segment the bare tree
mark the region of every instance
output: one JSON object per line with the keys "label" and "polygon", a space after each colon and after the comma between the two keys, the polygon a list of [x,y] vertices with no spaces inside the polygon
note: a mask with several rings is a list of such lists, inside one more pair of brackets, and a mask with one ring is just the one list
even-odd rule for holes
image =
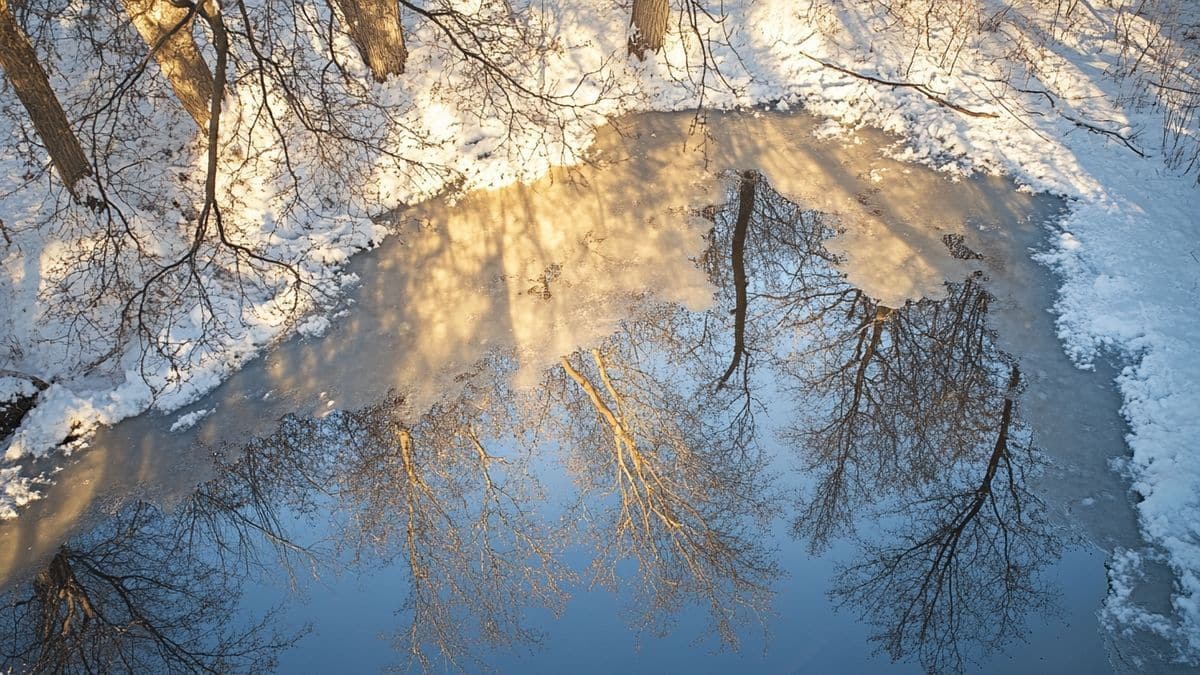
{"label": "bare tree", "polygon": [[389,76],[403,74],[407,57],[400,14],[400,4],[395,0],[335,0],[345,20],[347,32],[376,80],[383,83]]}
{"label": "bare tree", "polygon": [[52,87],[37,55],[20,25],[16,21],[8,0],[0,0],[0,66],[17,96],[23,104],[63,183],[75,194],[78,182],[92,174],[91,166]]}
{"label": "bare tree", "polygon": [[649,55],[662,52],[668,32],[676,36],[679,46],[660,62],[666,76],[694,95],[696,112],[692,131],[703,129],[704,115],[710,97],[715,91],[740,96],[743,89],[730,74],[733,69],[742,69],[738,75],[753,79],[754,75],[747,69],[732,39],[733,27],[723,5],[702,0],[633,0],[627,42],[627,54],[642,62]]}
{"label": "bare tree", "polygon": [[657,53],[662,49],[670,15],[670,0],[634,0],[632,9],[630,34],[628,42],[628,52],[639,60],[644,60],[646,51]]}
{"label": "bare tree", "polygon": [[[1125,102],[1135,106],[1148,103],[1159,109],[1163,115],[1160,142],[1162,156],[1167,165],[1189,173],[1200,169],[1200,94],[1200,62],[1197,58],[1200,43],[1197,39],[1197,28],[1200,22],[1194,7],[1177,0],[1148,0],[1137,3],[1119,3],[1112,30],[1122,52],[1114,74],[1129,81]],[[1129,136],[1096,123],[1087,130],[1104,133],[1129,145]],[[1071,2],[1062,14],[1074,20],[1083,12]]]}
{"label": "bare tree", "polygon": [[[171,391],[192,366],[227,348],[230,339],[253,329],[258,319],[246,312],[267,302],[294,321],[309,307],[329,302],[338,288],[317,256],[324,245],[315,243],[305,251],[306,238],[264,236],[263,230],[327,218],[331,210],[369,211],[381,198],[372,192],[381,173],[424,185],[454,184],[458,173],[423,151],[438,144],[414,118],[411,107],[393,105],[363,78],[353,77],[339,45],[337,7],[274,0],[264,3],[196,4],[183,12],[151,2],[129,10],[168,33],[154,53],[162,61],[201,64],[191,36],[196,22],[210,36],[205,51],[214,67],[206,102],[205,156],[190,158],[201,170],[191,173],[155,171],[163,158],[129,151],[158,119],[144,94],[160,84],[145,75],[152,58],[141,42],[128,40],[133,31],[102,14],[101,22],[71,22],[71,46],[81,52],[78,60],[97,63],[96,89],[84,95],[86,140],[95,159],[98,208],[93,211],[60,208],[41,223],[65,243],[61,263],[47,270],[46,299],[53,336],[68,353],[89,353],[77,371],[109,373],[128,349],[140,350],[138,369],[158,394]],[[412,4],[405,11],[437,38],[428,44],[438,60],[447,100],[462,107],[454,113],[503,131],[499,151],[512,133],[530,153],[572,151],[559,139],[594,121],[569,91],[556,90],[539,75],[539,63],[554,47],[538,27],[503,2],[487,1],[469,10],[452,3]],[[271,203],[267,221],[246,212],[237,184],[258,184]],[[28,15],[48,32],[60,30],[56,7],[33,0]],[[609,85],[590,75],[579,86],[596,85],[597,96],[609,96]],[[239,114],[221,116],[236,92]],[[342,186],[316,195],[312,186]],[[403,44],[396,17],[396,44]]]}
{"label": "bare tree", "polygon": [[193,21],[197,15],[197,8],[194,4],[191,8],[175,4],[168,0],[122,0],[133,24],[148,45],[164,76],[172,87],[179,101],[201,130],[207,130],[209,125],[210,104],[213,93],[213,76],[198,47],[193,34]]}
{"label": "bare tree", "polygon": [[[908,0],[901,2],[872,0],[861,7],[896,38],[903,49],[874,73],[860,72],[800,51],[801,55],[825,67],[879,86],[907,89],[960,114],[976,117],[1013,117],[1034,133],[1048,140],[1038,118],[1061,118],[1077,128],[1104,138],[1143,158],[1156,153],[1146,129],[1117,122],[1105,109],[1060,87],[1057,74],[1063,53],[1078,49],[1073,41],[1081,31],[1112,35],[1114,52],[1107,72],[1122,93],[1110,102],[1114,111],[1152,106],[1163,112],[1156,149],[1168,166],[1189,173],[1200,169],[1200,143],[1195,142],[1200,110],[1200,69],[1197,65],[1196,16],[1193,6],[1179,0],[1148,0],[1133,2],[1080,3],[1073,0],[1031,0],[990,3],[974,0],[951,2],[944,0]],[[1007,74],[980,75],[970,97],[986,105],[954,100],[929,82],[919,81],[914,74],[933,66],[945,77],[955,77],[983,37],[990,34],[1004,37],[999,43],[1006,51],[1000,60],[994,53],[988,59],[1009,65]],[[1013,97],[1019,95],[1030,103],[1013,105]],[[821,3],[813,3],[809,11],[825,11]],[[1012,75],[1012,66],[1025,74],[1019,80]]]}

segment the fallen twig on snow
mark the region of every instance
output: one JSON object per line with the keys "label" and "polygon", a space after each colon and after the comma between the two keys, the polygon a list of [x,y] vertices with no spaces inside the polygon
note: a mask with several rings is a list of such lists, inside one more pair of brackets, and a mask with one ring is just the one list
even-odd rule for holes
{"label": "fallen twig on snow", "polygon": [[962,114],[973,117],[986,118],[996,118],[1000,116],[995,113],[972,110],[949,101],[931,89],[926,85],[910,82],[886,80],[878,77],[861,73],[830,63],[806,53],[802,49],[797,52],[812,61],[832,70],[863,80],[887,86],[913,89],[935,102]]}

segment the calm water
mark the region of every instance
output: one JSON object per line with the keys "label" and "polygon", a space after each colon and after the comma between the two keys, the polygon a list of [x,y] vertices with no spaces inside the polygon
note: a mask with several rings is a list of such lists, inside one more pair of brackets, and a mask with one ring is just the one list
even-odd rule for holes
{"label": "calm water", "polygon": [[[686,116],[645,116],[601,139],[594,165],[557,173],[538,184],[417,207],[397,215],[395,239],[354,263],[364,284],[328,336],[285,343],[193,407],[216,410],[191,431],[168,434],[173,417],[147,415],[107,431],[19,519],[0,525],[4,666],[17,670],[371,672],[386,668],[561,672],[657,671],[1098,673],[1127,668],[1130,651],[1153,660],[1153,646],[1102,634],[1095,615],[1105,594],[1104,547],[1137,540],[1131,510],[1106,460],[1122,451],[1117,403],[1101,374],[1075,372],[1059,354],[1048,314],[1050,281],[1025,258],[1059,205],[1020,194],[998,179],[956,182],[878,156],[887,139],[869,136],[852,146],[812,138],[813,121],[797,116],[726,116],[713,120],[708,144],[686,147]],[[1095,404],[1065,415],[1048,415],[1043,402],[1071,395]]]}

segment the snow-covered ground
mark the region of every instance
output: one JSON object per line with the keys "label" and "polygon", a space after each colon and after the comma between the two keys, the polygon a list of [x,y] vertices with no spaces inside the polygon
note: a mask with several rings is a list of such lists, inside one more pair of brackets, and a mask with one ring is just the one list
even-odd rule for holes
{"label": "snow-covered ground", "polygon": [[[893,3],[891,11],[867,1],[725,0],[723,22],[676,8],[664,51],[643,65],[625,58],[628,9],[598,0],[530,4],[521,16],[534,40],[496,40],[531,57],[503,62],[513,81],[554,98],[481,105],[480,96],[497,90],[428,21],[409,15],[409,72],[379,86],[369,81],[344,37],[332,43],[358,85],[340,84],[337,117],[373,144],[342,149],[302,128],[284,101],[237,58],[223,116],[219,190],[226,226],[235,241],[298,269],[309,292],[297,296],[290,270],[252,264],[219,246],[206,246],[195,278],[171,279],[155,293],[179,292],[185,311],[153,317],[144,335],[119,321],[131,292],[186,249],[203,188],[204,145],[186,116],[169,103],[165,86],[145,75],[119,117],[92,116],[95,90],[111,89],[115,64],[98,66],[72,39],[79,24],[95,25],[136,46],[133,33],[71,4],[37,33],[65,105],[83,132],[124,139],[104,149],[103,171],[121,230],[142,244],[141,252],[101,235],[105,218],[72,204],[51,178],[19,105],[7,91],[0,105],[0,218],[3,222],[0,335],[0,368],[35,376],[51,384],[8,444],[0,474],[0,517],[11,517],[36,494],[36,484],[18,469],[24,459],[56,451],[63,439],[150,409],[172,410],[193,401],[270,343],[300,328],[315,332],[324,322],[303,317],[356,281],[338,270],[351,255],[377,243],[387,229],[369,218],[442,192],[492,187],[542,175],[552,164],[579,161],[604,117],[631,111],[695,107],[700,63],[710,65],[703,83],[706,106],[798,106],[834,121],[824,132],[866,124],[895,133],[893,155],[955,173],[1004,172],[1031,189],[1051,191],[1073,200],[1053,247],[1039,254],[1064,278],[1056,310],[1064,347],[1082,368],[1107,352],[1128,363],[1117,382],[1124,399],[1132,457],[1120,465],[1142,498],[1138,507],[1148,551],[1118,551],[1105,616],[1117,628],[1148,628],[1170,639],[1183,659],[1200,659],[1200,374],[1196,358],[1200,314],[1189,309],[1200,283],[1200,192],[1185,160],[1200,141],[1200,129],[1186,105],[1152,105],[1159,95],[1195,93],[1200,56],[1200,17],[1187,2],[1167,0],[1142,4],[1142,15],[1100,2]],[[1164,558],[1176,574],[1172,616],[1149,616],[1124,593],[1143,559]],[[279,32],[299,44],[320,42],[299,23]],[[0,378],[0,400],[29,389],[20,378]],[[317,59],[299,47],[288,58]],[[703,57],[695,35],[708,35]]]}

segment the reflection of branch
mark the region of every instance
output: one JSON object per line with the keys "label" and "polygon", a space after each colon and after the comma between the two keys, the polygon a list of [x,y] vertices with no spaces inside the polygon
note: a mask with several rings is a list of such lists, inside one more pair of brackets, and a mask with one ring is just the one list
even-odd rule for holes
{"label": "reflection of branch", "polygon": [[[52,645],[55,639],[70,636],[77,612],[81,625],[94,620],[97,614],[86,588],[78,580],[67,558],[67,550],[60,550],[51,561],[47,568],[38,574],[34,582],[35,592],[43,607],[42,617],[38,630],[39,638],[44,648]],[[60,618],[59,612],[64,610],[66,615]]]}
{"label": "reflection of branch", "polygon": [[990,419],[996,397],[994,370],[998,357],[985,318],[991,297],[973,276],[962,283],[947,285],[947,298],[909,303],[898,309],[886,308],[855,291],[842,312],[822,308],[826,302],[844,303],[836,292],[846,282],[837,279],[823,296],[833,299],[808,305],[824,318],[816,325],[806,324],[815,335],[810,347],[783,360],[783,366],[796,374],[796,391],[828,401],[808,409],[827,410],[805,425],[789,425],[784,435],[801,445],[805,467],[814,473],[814,486],[793,523],[793,534],[807,536],[813,549],[820,550],[839,532],[853,530],[855,510],[917,488],[937,478],[948,464],[972,452],[985,438],[987,431],[978,421]]}
{"label": "reflection of branch", "polygon": [[[894,462],[888,463],[887,453],[904,441],[898,436],[895,421],[905,413],[899,410],[888,411],[885,397],[877,394],[897,385],[891,377],[897,370],[879,354],[886,328],[897,333],[900,329],[896,311],[874,302],[859,291],[855,291],[846,319],[855,319],[854,313],[861,311],[863,318],[850,333],[839,336],[840,341],[853,341],[853,348],[846,360],[814,382],[816,389],[834,387],[835,398],[831,417],[825,425],[804,431],[813,459],[809,461],[812,469],[821,471],[803,514],[793,522],[793,534],[808,533],[812,551],[820,551],[833,535],[851,525],[854,504],[850,492],[851,488],[862,481],[861,471],[854,468],[878,463],[878,469],[892,470]],[[840,346],[835,341],[825,349],[835,349]],[[872,375],[879,370],[882,377]]]}
{"label": "reflection of branch", "polygon": [[[627,556],[638,562],[639,583],[630,584],[645,596],[641,624],[647,628],[692,598],[709,608],[715,631],[727,645],[738,645],[735,622],[745,616],[757,616],[770,598],[769,583],[778,571],[757,540],[760,533],[753,527],[774,504],[762,476],[761,458],[747,448],[734,425],[723,430],[709,425],[692,400],[663,389],[663,379],[641,370],[636,362],[620,364],[620,377],[615,377],[613,356],[593,348],[589,365],[586,358],[578,365],[566,356],[559,363],[587,403],[568,403],[570,432],[577,434],[570,443],[583,453],[572,465],[584,486],[606,486],[619,502],[602,524],[593,527],[603,547],[592,565],[600,578],[616,584],[615,565]],[[699,388],[711,395],[708,385]]]}
{"label": "reflection of branch", "polygon": [[1013,365],[999,418],[994,424],[995,441],[980,459],[987,458],[982,477],[973,480],[963,473],[965,458],[943,469],[943,475],[920,489],[917,496],[889,510],[900,518],[899,530],[888,533],[895,543],[866,545],[864,562],[842,569],[831,595],[842,603],[860,606],[864,616],[881,629],[874,637],[895,660],[915,652],[924,668],[932,672],[963,670],[964,646],[973,642],[989,652],[1019,634],[1023,615],[1048,598],[1048,592],[1034,581],[1038,570],[1057,555],[1059,546],[1044,519],[1040,501],[1029,492],[1010,437],[1015,421],[1014,402],[1020,380],[1019,368]]}
{"label": "reflection of branch", "polygon": [[998,114],[987,112],[981,112],[969,109],[956,104],[944,98],[926,85],[908,82],[886,80],[873,76],[856,72],[820,59],[801,50],[797,50],[799,54],[822,66],[853,77],[878,84],[898,88],[909,88],[915,90],[936,103],[968,116],[980,118],[998,118]]}
{"label": "reflection of branch", "polygon": [[11,672],[93,673],[98,672],[260,672],[273,668],[277,653],[294,643],[299,636],[276,635],[270,628],[273,612],[246,626],[228,622],[237,613],[242,579],[219,555],[212,557],[210,532],[192,527],[193,521],[139,502],[80,541],[63,546],[33,580],[31,596],[16,588],[4,596],[0,611],[5,627],[0,633],[0,670]]}
{"label": "reflection of branch", "polygon": [[[689,511],[694,517],[698,514],[668,489],[654,464],[648,461],[630,430],[622,412],[619,417],[604,400],[597,388],[564,357],[560,361],[563,368],[588,396],[595,410],[606,422],[612,435],[622,501],[623,525],[633,525],[634,520],[640,521],[643,530],[648,537],[652,535],[652,517],[669,530],[677,532],[691,543],[695,543],[683,522],[675,513],[677,505]],[[592,356],[608,393],[620,411],[624,406],[623,398],[612,385],[603,357],[598,350],[592,349]]]}
{"label": "reflection of branch", "polygon": [[479,658],[479,642],[493,647],[535,643],[540,636],[524,622],[525,608],[538,605],[556,613],[564,596],[559,584],[574,577],[555,559],[559,539],[533,517],[536,482],[520,472],[492,473],[492,464],[510,466],[509,459],[489,453],[479,429],[488,416],[509,419],[506,408],[512,396],[467,386],[460,398],[437,404],[414,423],[406,421],[399,399],[393,398],[365,410],[339,415],[336,437],[347,440],[338,457],[337,496],[351,523],[346,536],[349,546],[408,563],[408,588],[403,609],[409,618],[403,629],[394,634],[394,644],[413,665],[429,670],[436,655],[456,669],[465,669]]}

